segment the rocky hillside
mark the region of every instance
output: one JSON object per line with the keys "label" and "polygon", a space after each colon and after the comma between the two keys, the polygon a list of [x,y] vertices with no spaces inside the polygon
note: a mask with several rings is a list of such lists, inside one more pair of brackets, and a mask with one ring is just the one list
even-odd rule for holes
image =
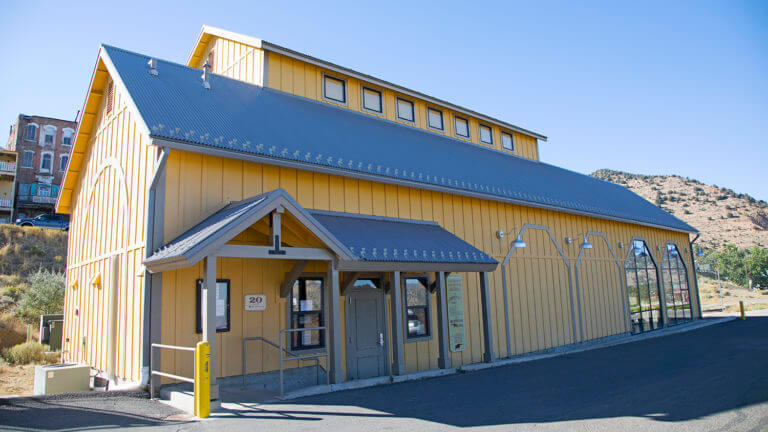
{"label": "rocky hillside", "polygon": [[746,194],[736,193],[730,189],[704,184],[696,180],[673,175],[666,176],[640,175],[605,169],[591,173],[592,176],[624,186],[698,229],[702,233],[699,243],[705,247],[718,249],[726,244],[733,244],[740,248],[750,248],[754,246],[768,247],[768,204],[764,201],[759,201]]}

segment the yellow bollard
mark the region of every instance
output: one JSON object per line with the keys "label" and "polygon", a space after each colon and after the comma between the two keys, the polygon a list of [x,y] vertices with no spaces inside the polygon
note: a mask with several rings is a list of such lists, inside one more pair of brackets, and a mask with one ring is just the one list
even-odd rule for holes
{"label": "yellow bollard", "polygon": [[739,302],[740,306],[741,319],[744,320],[746,319],[745,312],[744,302],[742,301]]}
{"label": "yellow bollard", "polygon": [[206,418],[210,416],[210,346],[208,342],[198,342],[196,346],[195,355],[194,398],[194,414],[200,418]]}

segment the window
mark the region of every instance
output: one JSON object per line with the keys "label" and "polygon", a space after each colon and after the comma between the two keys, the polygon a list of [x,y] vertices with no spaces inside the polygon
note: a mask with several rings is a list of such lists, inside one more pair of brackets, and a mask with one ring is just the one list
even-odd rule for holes
{"label": "window", "polygon": [[468,120],[460,117],[455,116],[455,134],[460,137],[469,138],[470,136],[469,129],[469,125]]}
{"label": "window", "polygon": [[23,156],[22,163],[22,167],[27,168],[32,168],[33,166],[33,161],[35,153],[34,151],[25,150]]}
{"label": "window", "polygon": [[625,263],[625,270],[627,282],[627,292],[629,299],[631,326],[632,333],[640,333],[661,327],[662,323],[658,280],[656,270],[656,265],[645,242],[641,240],[633,240],[631,248]]}
{"label": "window", "polygon": [[442,112],[436,109],[431,108],[427,108],[428,126],[433,129],[440,130],[444,130],[443,120],[443,116]]}
{"label": "window", "polygon": [[66,146],[71,146],[72,144],[72,139],[74,134],[74,130],[70,128],[65,128],[61,131],[63,132],[62,137],[62,144]]}
{"label": "window", "polygon": [[[56,195],[52,195],[52,186],[50,185],[42,184],[38,184],[36,188],[36,195],[42,197],[47,197],[54,196]],[[49,220],[49,216],[47,215],[41,215],[44,216],[41,220]]]}
{"label": "window", "polygon": [[23,183],[19,183],[18,195],[22,196],[26,196],[30,195],[30,184]]}
{"label": "window", "polygon": [[324,98],[337,102],[346,103],[346,82],[340,79],[328,76],[324,76],[324,83],[323,87],[324,91]]}
{"label": "window", "polygon": [[53,154],[50,152],[43,152],[41,156],[41,158],[40,171],[49,173],[52,172],[52,166]]}
{"label": "window", "polygon": [[691,320],[690,292],[688,285],[687,270],[683,261],[679,250],[674,243],[667,244],[666,253],[662,265],[662,278],[664,289],[667,313],[667,320],[670,325],[682,323]]}
{"label": "window", "polygon": [[362,99],[363,108],[369,111],[380,113],[384,112],[383,111],[382,102],[382,96],[381,92],[370,88],[363,87],[362,94]]}
{"label": "window", "polygon": [[25,135],[25,139],[29,141],[35,141],[36,139],[37,131],[38,127],[36,124],[32,123],[27,125],[26,133]]}
{"label": "window", "polygon": [[399,98],[397,98],[397,115],[398,119],[399,119],[411,122],[415,122],[414,110],[414,106],[413,102]]}
{"label": "window", "polygon": [[[216,284],[216,291],[215,295],[216,301],[215,307],[216,315],[216,332],[230,332],[230,281],[227,279],[217,279]],[[197,311],[196,318],[196,329],[197,333],[202,333],[202,322],[203,318],[202,311],[202,299],[204,294],[204,283],[203,279],[197,279],[196,302]]]}
{"label": "window", "polygon": [[429,300],[428,281],[427,277],[405,277],[405,295],[406,311],[407,329],[406,331],[407,339],[420,339],[430,336],[430,315]]}
{"label": "window", "polygon": [[514,146],[513,135],[505,132],[501,132],[502,142],[502,148],[510,151],[514,151]]}
{"label": "window", "polygon": [[[290,325],[292,329],[319,327],[323,326],[323,312],[324,308],[323,299],[323,289],[324,283],[321,278],[299,278],[294,284],[289,301]],[[298,332],[290,332],[291,348],[295,350],[321,348],[325,346],[324,332],[320,330],[310,330]]]}
{"label": "window", "polygon": [[49,145],[53,146],[54,144],[55,137],[57,130],[56,126],[50,125],[43,126],[44,132],[43,140],[41,144],[44,145]]}
{"label": "window", "polygon": [[492,131],[491,127],[483,125],[479,125],[479,134],[480,140],[481,142],[486,144],[491,145],[493,144]]}
{"label": "window", "polygon": [[66,170],[69,157],[70,156],[66,154],[62,154],[60,157],[60,162],[59,171],[63,172]]}

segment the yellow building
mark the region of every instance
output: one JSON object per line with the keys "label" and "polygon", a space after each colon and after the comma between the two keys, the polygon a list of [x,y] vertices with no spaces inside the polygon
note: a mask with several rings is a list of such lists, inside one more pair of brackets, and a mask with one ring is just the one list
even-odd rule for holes
{"label": "yellow building", "polygon": [[12,219],[14,202],[17,168],[17,153],[14,151],[4,150],[0,150],[0,223],[12,223]]}
{"label": "yellow building", "polygon": [[[182,377],[192,377],[192,355],[186,351],[155,346],[193,347],[200,339],[210,342],[216,379],[243,375],[270,388],[282,366],[295,385],[316,377],[336,383],[487,362],[600,338],[649,331],[700,317],[691,236],[696,230],[622,187],[540,162],[538,146],[545,136],[412,90],[260,40],[204,26],[185,66],[107,46],[100,49],[56,211],[71,214],[65,314],[65,355],[68,360],[86,363],[122,381],[147,381],[151,370]],[[280,359],[296,355],[309,357],[304,361]],[[162,376],[152,374],[156,386]]]}

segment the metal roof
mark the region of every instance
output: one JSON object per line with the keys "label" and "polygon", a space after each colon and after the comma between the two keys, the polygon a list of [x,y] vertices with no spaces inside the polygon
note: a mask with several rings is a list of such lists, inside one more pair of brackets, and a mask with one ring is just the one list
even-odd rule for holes
{"label": "metal roof", "polygon": [[310,210],[311,215],[345,245],[355,256],[358,261],[396,262],[468,263],[499,264],[496,260],[443,228],[434,222],[382,217],[345,213]]}
{"label": "metal roof", "polygon": [[282,188],[246,199],[228,204],[155,252],[144,262],[148,269],[153,272],[192,265],[215,251],[232,238],[280,206],[297,218],[346,263],[355,262],[375,262],[479,265],[496,268],[497,261],[433,222],[378,217],[346,213],[334,213],[303,209]]}
{"label": "metal roof", "polygon": [[200,70],[165,61],[158,61],[158,76],[151,75],[147,63],[150,57],[106,46],[105,51],[154,138],[187,150],[263,162],[442,191],[687,232],[696,232],[696,229],[621,186],[548,164],[523,158],[365,114],[216,75],[210,77],[210,91],[202,86]]}

